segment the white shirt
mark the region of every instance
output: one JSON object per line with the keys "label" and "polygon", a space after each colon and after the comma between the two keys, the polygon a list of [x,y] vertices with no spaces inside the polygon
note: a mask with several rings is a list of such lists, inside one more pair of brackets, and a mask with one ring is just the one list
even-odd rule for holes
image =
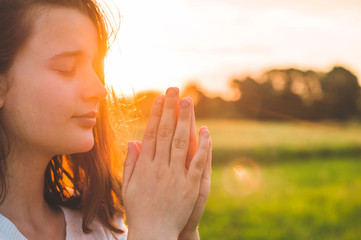
{"label": "white shirt", "polygon": [[[80,212],[61,207],[65,217],[66,227],[66,240],[113,240],[115,239],[109,230],[102,225],[98,220],[94,220],[92,224],[89,226],[92,232],[88,234],[83,233],[82,228],[82,217]],[[0,240],[28,240],[16,227],[9,219],[4,216],[0,214]],[[127,229],[124,223],[123,219],[119,218],[115,222],[119,228],[123,229],[126,232],[123,234],[115,234],[118,240],[127,240]]]}

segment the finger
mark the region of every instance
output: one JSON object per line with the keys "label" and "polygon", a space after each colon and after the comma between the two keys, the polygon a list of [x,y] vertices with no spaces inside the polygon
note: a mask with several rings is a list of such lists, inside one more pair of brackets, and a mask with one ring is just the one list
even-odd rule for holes
{"label": "finger", "polygon": [[210,147],[210,143],[209,132],[207,128],[201,128],[200,135],[199,139],[200,138],[197,150],[191,162],[188,172],[187,177],[190,182],[190,184],[192,184],[199,188],[200,180],[202,176],[207,158],[208,152]]}
{"label": "finger", "polygon": [[128,151],[127,156],[124,163],[123,177],[122,192],[123,194],[126,190],[130,180],[133,173],[137,158],[138,158],[139,154],[139,150],[137,144],[134,142],[129,142],[128,145]]}
{"label": "finger", "polygon": [[184,169],[186,157],[187,155],[190,136],[191,118],[191,102],[187,99],[182,99],[180,102],[180,106],[177,124],[176,128],[172,142],[170,162],[170,166],[178,170],[176,172]]}
{"label": "finger", "polygon": [[140,158],[143,159],[148,159],[153,160],[155,153],[156,141],[157,137],[158,127],[162,113],[162,110],[164,102],[164,96],[158,96],[154,101],[152,108],[146,128],[144,134],[141,146]]}
{"label": "finger", "polygon": [[170,152],[171,145],[176,123],[176,115],[178,111],[179,92],[178,88],[169,88],[166,93],[163,106],[162,113],[158,128],[156,144],[156,148],[155,159],[159,161],[164,163],[169,164]]}
{"label": "finger", "polygon": [[209,145],[210,143],[209,151],[208,151],[206,163],[205,168],[202,175],[202,179],[206,182],[204,183],[208,183],[208,192],[209,190],[211,178],[212,168],[212,141],[210,137],[209,141],[210,141]]}
{"label": "finger", "polygon": [[210,138],[209,139],[209,149],[207,155],[207,157],[204,170],[202,174],[200,186],[199,196],[198,199],[199,201],[204,203],[204,206],[208,198],[210,190],[211,182],[211,173],[212,169],[211,165],[212,163],[212,142]]}
{"label": "finger", "polygon": [[140,152],[142,146],[142,142],[138,141],[134,141],[136,144],[139,151]]}
{"label": "finger", "polygon": [[196,151],[197,145],[197,135],[196,130],[195,117],[194,106],[192,98],[186,98],[189,99],[191,102],[191,115],[192,113],[191,122],[191,126],[190,130],[189,143],[187,156],[185,165],[186,169],[189,169],[189,167],[191,160],[193,157]]}
{"label": "finger", "polygon": [[197,227],[200,221],[203,214],[210,191],[211,172],[212,152],[212,143],[210,138],[210,146],[208,151],[206,163],[202,176],[200,186],[199,195],[196,202],[191,216],[186,226],[183,230],[182,232],[191,232],[198,228]]}

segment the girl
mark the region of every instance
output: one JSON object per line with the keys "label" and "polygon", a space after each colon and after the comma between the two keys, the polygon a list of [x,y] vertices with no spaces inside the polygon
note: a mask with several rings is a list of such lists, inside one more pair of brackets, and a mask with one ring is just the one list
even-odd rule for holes
{"label": "girl", "polygon": [[[211,141],[206,127],[201,127],[198,145],[196,139],[193,106],[190,98],[179,99],[178,88],[169,88],[164,96],[160,96],[155,100],[142,142],[129,142],[128,154],[125,160],[122,182],[116,167],[118,161],[107,114],[106,90],[104,86],[104,58],[107,50],[108,36],[106,21],[102,11],[94,0],[0,0],[0,239],[68,239],[198,239],[197,226],[203,212],[209,192],[211,164]],[[128,228],[123,224],[124,213],[126,213]]]}

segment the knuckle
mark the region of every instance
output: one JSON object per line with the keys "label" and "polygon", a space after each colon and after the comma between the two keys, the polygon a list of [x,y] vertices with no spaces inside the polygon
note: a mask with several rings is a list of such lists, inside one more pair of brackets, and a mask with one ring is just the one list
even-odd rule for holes
{"label": "knuckle", "polygon": [[179,138],[174,138],[172,143],[172,147],[175,149],[179,149],[183,150],[187,148],[187,141],[185,139]]}
{"label": "knuckle", "polygon": [[155,141],[157,136],[157,133],[155,129],[149,129],[145,131],[144,134],[143,139],[146,141]]}
{"label": "knuckle", "polygon": [[200,158],[201,159],[198,159],[195,163],[195,167],[196,169],[201,171],[201,169],[202,171],[205,165],[205,156],[201,155]]}
{"label": "knuckle", "polygon": [[211,184],[211,180],[209,175],[208,177],[206,174],[203,174],[201,178],[204,186],[205,186],[206,189],[210,188]]}
{"label": "knuckle", "polygon": [[130,166],[132,162],[130,158],[128,157],[127,157],[124,162],[124,167],[126,167]]}
{"label": "knuckle", "polygon": [[173,134],[173,130],[171,128],[167,127],[159,127],[158,132],[158,136],[164,138],[168,138]]}

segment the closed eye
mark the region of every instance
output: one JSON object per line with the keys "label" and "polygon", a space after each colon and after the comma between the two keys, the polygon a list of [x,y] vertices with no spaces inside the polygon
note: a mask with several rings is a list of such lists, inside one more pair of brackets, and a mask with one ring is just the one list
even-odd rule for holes
{"label": "closed eye", "polygon": [[55,69],[55,71],[64,76],[71,77],[69,76],[74,76],[76,72],[76,68],[74,67],[70,68],[63,68]]}

